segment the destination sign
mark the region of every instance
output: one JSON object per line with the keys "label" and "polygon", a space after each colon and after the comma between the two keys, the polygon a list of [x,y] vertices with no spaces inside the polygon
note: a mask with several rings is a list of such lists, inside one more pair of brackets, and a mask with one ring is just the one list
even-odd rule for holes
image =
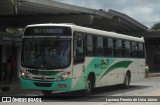
{"label": "destination sign", "polygon": [[33,29],[35,35],[36,34],[56,34],[54,33],[58,34],[62,34],[63,32],[63,30],[61,29]]}
{"label": "destination sign", "polygon": [[47,35],[56,36],[54,35],[67,36],[71,36],[71,28],[69,27],[30,27],[26,28],[26,29],[24,33],[25,36],[33,36],[34,34],[34,36],[38,35],[39,37],[39,35],[43,36]]}

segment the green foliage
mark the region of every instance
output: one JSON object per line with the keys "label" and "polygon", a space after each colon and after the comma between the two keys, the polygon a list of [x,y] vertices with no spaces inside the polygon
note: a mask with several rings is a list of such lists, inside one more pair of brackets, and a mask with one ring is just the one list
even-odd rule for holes
{"label": "green foliage", "polygon": [[152,31],[160,31],[160,20],[159,22],[155,22],[151,28],[149,29]]}

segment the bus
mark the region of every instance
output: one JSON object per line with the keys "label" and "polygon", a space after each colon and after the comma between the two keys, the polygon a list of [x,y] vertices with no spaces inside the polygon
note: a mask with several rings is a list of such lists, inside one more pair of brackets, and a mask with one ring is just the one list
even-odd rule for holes
{"label": "bus", "polygon": [[67,24],[63,23],[55,24],[51,24],[39,24],[29,25],[25,27],[22,43],[21,59],[20,72],[20,85],[22,89],[32,89],[41,90],[44,95],[51,95],[55,92],[69,92],[81,90],[85,90],[87,94],[88,93],[92,93],[93,89],[99,87],[115,85],[120,84],[125,88],[129,87],[130,82],[137,81],[144,78],[145,58],[145,54],[144,37],[140,38],[126,35],[89,28],[84,27],[71,24]]}

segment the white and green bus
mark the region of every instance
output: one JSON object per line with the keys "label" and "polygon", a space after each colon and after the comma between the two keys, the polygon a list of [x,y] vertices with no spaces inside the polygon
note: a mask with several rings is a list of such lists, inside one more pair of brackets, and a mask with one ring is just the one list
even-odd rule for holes
{"label": "white and green bus", "polygon": [[139,80],[144,77],[145,59],[144,39],[120,34],[83,27],[72,24],[37,24],[35,25],[28,25],[25,29],[22,44],[21,60],[20,73],[20,82],[21,88],[26,89],[35,89],[41,90],[44,95],[52,94],[52,92],[68,92],[80,90],[86,90],[89,94],[94,88],[113,85],[120,84],[125,87],[129,86],[130,82]]}

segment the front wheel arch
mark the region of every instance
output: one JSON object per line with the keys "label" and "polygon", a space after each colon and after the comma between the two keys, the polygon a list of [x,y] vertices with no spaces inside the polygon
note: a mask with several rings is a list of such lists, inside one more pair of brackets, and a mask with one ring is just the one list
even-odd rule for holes
{"label": "front wheel arch", "polygon": [[86,81],[86,95],[89,95],[93,92],[95,84],[96,76],[95,78],[95,74],[96,73],[92,72],[91,73],[90,72]]}

